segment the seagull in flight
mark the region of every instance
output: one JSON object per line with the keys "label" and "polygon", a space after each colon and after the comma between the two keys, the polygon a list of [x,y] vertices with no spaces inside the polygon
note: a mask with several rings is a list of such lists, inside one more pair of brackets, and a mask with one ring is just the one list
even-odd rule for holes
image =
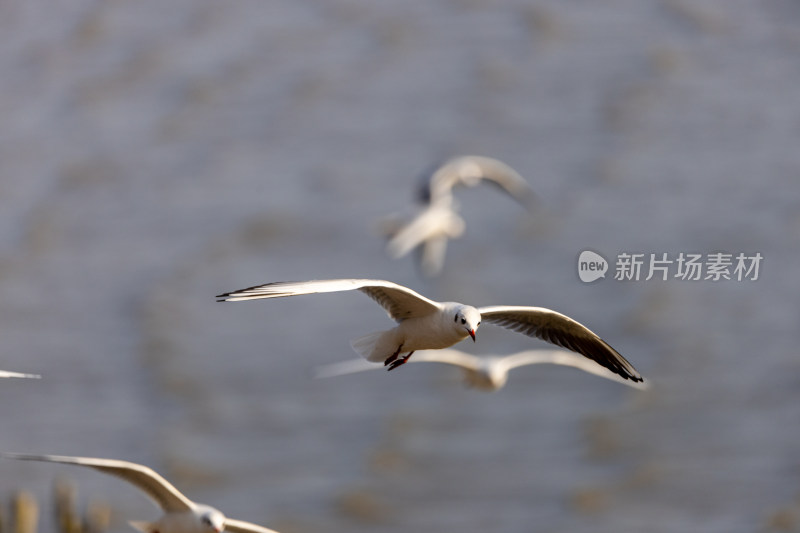
{"label": "seagull in flight", "polygon": [[627,360],[596,334],[578,322],[553,310],[539,307],[511,306],[491,306],[478,308],[455,302],[435,302],[406,287],[388,281],[368,279],[333,279],[296,282],[276,282],[218,295],[218,301],[240,301],[342,291],[359,290],[377,302],[397,324],[394,328],[369,334],[352,340],[351,345],[356,352],[370,362],[384,362],[389,371],[405,363],[415,351],[447,348],[469,337],[475,342],[477,329],[483,321],[541,339],[589,358],[623,378],[637,382],[643,381],[642,377]]}
{"label": "seagull in flight", "polygon": [[419,267],[425,276],[431,277],[440,273],[443,268],[448,240],[460,238],[465,230],[465,222],[459,214],[459,206],[453,194],[454,189],[461,187],[474,187],[484,182],[498,186],[530,211],[538,201],[537,197],[524,178],[511,167],[499,160],[487,157],[467,155],[453,158],[424,175],[422,184],[419,190],[419,197],[423,205],[415,214],[404,222],[397,216],[388,217],[381,222],[382,233],[389,237],[385,250],[391,258],[397,259],[418,248]]}
{"label": "seagull in flight", "polygon": [[149,467],[125,461],[108,459],[51,455],[39,455],[8,453],[2,452],[1,456],[12,459],[51,462],[86,466],[120,478],[134,485],[147,494],[165,512],[156,522],[145,522],[131,521],[130,525],[143,533],[220,533],[224,531],[234,533],[278,533],[273,530],[250,523],[227,518],[217,509],[193,502],[187,498],[165,479]]}
{"label": "seagull in flight", "polygon": [[[633,382],[609,371],[593,361],[573,352],[558,349],[528,350],[506,355],[478,356],[454,349],[420,351],[408,362],[417,363],[423,362],[442,363],[458,367],[463,371],[465,383],[468,387],[491,392],[503,388],[507,382],[509,372],[513,369],[524,366],[538,364],[552,364],[573,367],[595,375],[639,389],[649,388],[644,382]],[[378,365],[359,358],[319,366],[315,371],[315,377],[320,378],[333,377],[377,369]]]}

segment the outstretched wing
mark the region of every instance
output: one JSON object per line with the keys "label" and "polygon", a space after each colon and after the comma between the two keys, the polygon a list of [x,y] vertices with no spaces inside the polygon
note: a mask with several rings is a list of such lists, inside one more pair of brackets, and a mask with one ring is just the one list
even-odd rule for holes
{"label": "outstretched wing", "polygon": [[243,521],[226,518],[224,524],[224,531],[235,533],[279,533],[274,530],[251,523]]}
{"label": "outstretched wing", "polygon": [[3,452],[1,456],[14,459],[61,463],[90,467],[105,473],[125,480],[139,488],[151,498],[166,512],[180,512],[192,510],[196,507],[194,503],[186,497],[164,478],[148,467],[126,461],[107,459],[50,455],[38,455],[7,453]]}
{"label": "outstretched wing", "polygon": [[360,357],[319,366],[314,369],[313,374],[314,378],[325,378],[334,377],[378,369],[383,369],[386,367],[381,363],[372,362]]}
{"label": "outstretched wing", "polygon": [[[440,349],[438,350],[422,350],[415,352],[413,356],[408,359],[408,363],[433,362],[453,365],[477,371],[480,363],[479,359],[475,356],[454,349]],[[314,371],[314,378],[326,378],[386,368],[383,364],[372,363],[362,358],[357,358],[319,366]]]}
{"label": "outstretched wing", "polygon": [[0,378],[20,378],[39,379],[42,377],[37,374],[17,373],[19,372],[4,371],[0,370]]}
{"label": "outstretched wing", "polygon": [[614,381],[639,389],[645,389],[649,386],[643,382],[635,382],[620,376],[599,365],[594,361],[579,354],[563,350],[527,350],[506,356],[499,360],[497,364],[502,364],[506,370],[528,365],[539,364],[552,364],[571,367]]}
{"label": "outstretched wing", "polygon": [[463,219],[449,206],[434,205],[426,208],[420,212],[409,222],[398,230],[391,238],[387,244],[387,253],[394,259],[402,257],[421,244],[432,238],[440,236],[455,236],[463,233],[464,225]]}
{"label": "outstretched wing", "polygon": [[639,382],[644,380],[629,362],[600,337],[578,322],[553,310],[537,307],[509,306],[492,306],[478,309],[484,322],[495,324],[551,343],[578,353],[596,362],[626,379]]}
{"label": "outstretched wing", "polygon": [[431,350],[417,351],[409,360],[409,362],[430,362],[447,364],[464,368],[471,370],[477,370],[480,366],[480,359],[476,356],[454,349],[440,349],[436,350]]}
{"label": "outstretched wing", "polygon": [[448,243],[448,237],[444,236],[440,236],[431,238],[425,241],[418,254],[417,260],[422,274],[427,277],[436,277],[443,269]]}
{"label": "outstretched wing", "polygon": [[459,185],[466,186],[473,186],[483,181],[497,186],[529,209],[537,202],[537,197],[527,182],[521,175],[508,165],[497,159],[479,156],[459,156],[448,161],[431,174],[428,184],[429,190],[429,198],[433,200],[442,195],[450,194],[453,188]]}
{"label": "outstretched wing", "polygon": [[440,305],[408,288],[388,281],[367,279],[335,279],[331,280],[318,280],[298,282],[276,282],[218,295],[219,301],[241,301],[268,298],[274,298],[309,294],[358,290],[366,294],[384,308],[392,319],[399,321],[409,318],[427,315],[438,310]]}

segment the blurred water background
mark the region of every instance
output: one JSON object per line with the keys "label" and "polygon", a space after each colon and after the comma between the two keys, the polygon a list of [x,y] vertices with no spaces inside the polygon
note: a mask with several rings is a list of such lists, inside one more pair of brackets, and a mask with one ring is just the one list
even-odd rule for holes
{"label": "blurred water background", "polygon": [[[144,463],[161,472],[188,495],[228,514],[286,532],[737,532],[800,530],[800,375],[797,290],[800,255],[800,4],[792,1],[681,0],[580,2],[447,0],[388,4],[353,0],[274,2],[32,0],[0,3],[0,303],[1,369],[41,373],[45,379],[0,381],[0,450],[109,457]],[[653,384],[646,394],[567,368],[528,367],[513,373],[507,387],[494,395],[464,389],[455,370],[426,364],[320,381],[309,379],[313,366],[350,358],[349,338],[391,325],[378,307],[358,293],[233,304],[214,303],[215,294],[269,281],[372,276],[401,283],[436,299],[552,307],[590,326],[628,358]],[[526,176],[548,208],[530,216],[492,187],[459,191],[467,233],[449,247],[444,274],[430,281],[419,277],[411,259],[390,261],[374,228],[380,216],[410,208],[419,173],[443,157],[468,153],[498,157]],[[579,281],[575,261],[584,248],[613,260],[620,252],[763,254],[758,281]],[[103,474],[65,466],[2,461],[0,491],[25,488],[46,499],[54,476],[76,479],[83,498],[100,497],[114,507],[114,531],[127,531],[126,520],[154,518],[158,512],[136,489]],[[487,325],[466,349],[476,353],[502,353],[543,344]]]}

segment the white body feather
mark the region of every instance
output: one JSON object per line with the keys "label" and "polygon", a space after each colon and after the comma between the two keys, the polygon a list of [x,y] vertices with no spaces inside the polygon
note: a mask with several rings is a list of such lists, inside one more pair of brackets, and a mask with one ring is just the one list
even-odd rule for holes
{"label": "white body feather", "polygon": [[442,311],[419,317],[405,319],[392,329],[369,334],[355,339],[350,344],[358,354],[372,362],[383,362],[400,348],[399,354],[405,354],[419,350],[425,350],[447,348],[467,338],[469,334],[464,328],[455,323],[454,316],[463,305],[449,302],[442,304]]}

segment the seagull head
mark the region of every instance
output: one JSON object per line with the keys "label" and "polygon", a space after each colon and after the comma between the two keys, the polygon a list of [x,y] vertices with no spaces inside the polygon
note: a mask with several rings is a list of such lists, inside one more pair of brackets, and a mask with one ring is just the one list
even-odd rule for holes
{"label": "seagull head", "polygon": [[508,379],[508,371],[502,364],[498,364],[499,359],[494,357],[481,358],[477,368],[464,368],[464,376],[467,386],[480,390],[490,392],[496,391],[504,387]]}
{"label": "seagull head", "polygon": [[204,530],[209,532],[220,533],[224,530],[225,520],[225,516],[219,511],[213,508],[205,506],[201,506],[199,510],[199,518]]}
{"label": "seagull head", "polygon": [[470,337],[475,341],[475,333],[479,326],[481,321],[481,316],[478,310],[470,306],[462,305],[457,308],[454,318],[454,323],[456,327],[465,330]]}

